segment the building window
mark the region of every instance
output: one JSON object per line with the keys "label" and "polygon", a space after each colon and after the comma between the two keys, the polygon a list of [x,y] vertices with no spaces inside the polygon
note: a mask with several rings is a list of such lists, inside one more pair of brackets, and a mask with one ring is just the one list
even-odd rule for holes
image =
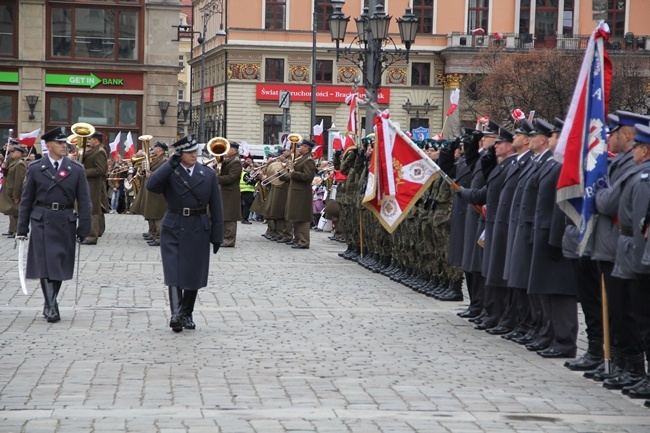
{"label": "building window", "polygon": [[430,63],[416,63],[412,63],[411,76],[411,86],[430,86],[430,75],[431,67]]}
{"label": "building window", "polygon": [[316,78],[315,82],[318,83],[331,84],[333,77],[333,60],[316,60]]}
{"label": "building window", "polygon": [[489,4],[489,0],[469,0],[468,9],[468,25],[467,29],[470,31],[480,28],[487,32],[488,28]]}
{"label": "building window", "polygon": [[316,30],[318,31],[329,32],[329,24],[327,19],[333,12],[333,8],[332,1],[328,0],[314,0],[314,9],[316,13]]}
{"label": "building window", "polygon": [[530,23],[531,13],[530,15],[531,5],[530,0],[521,0],[520,5],[519,33],[523,35],[527,35],[531,33],[530,28]]}
{"label": "building window", "polygon": [[17,6],[15,0],[0,0],[0,57],[9,57],[13,58],[17,57]]}
{"label": "building window", "polygon": [[535,46],[545,48],[555,48],[557,34],[558,12],[558,0],[537,0],[535,11]]}
{"label": "building window", "polygon": [[178,96],[177,100],[179,101],[183,101],[184,99],[184,89],[179,89],[178,92]]}
{"label": "building window", "polygon": [[80,122],[87,122],[106,133],[115,132],[125,129],[137,130],[142,123],[140,118],[141,106],[141,98],[137,97],[115,96],[106,96],[96,97],[61,94],[52,94],[47,96],[46,130],[59,125],[68,125]]}
{"label": "building window", "polygon": [[419,24],[418,32],[422,34],[432,34],[433,30],[433,12],[434,0],[413,0],[413,13],[420,19]]}
{"label": "building window", "polygon": [[284,82],[284,59],[279,59],[267,58],[265,61],[265,82]]}
{"label": "building window", "polygon": [[[50,57],[57,58],[86,59],[113,61],[137,61],[139,48],[139,33],[141,14],[141,6],[138,1],[121,1],[119,6],[111,7],[105,4],[100,7],[86,7],[76,6],[56,7],[49,1],[49,49]],[[129,3],[134,3],[136,7],[127,7]]]}
{"label": "building window", "polygon": [[270,30],[283,30],[285,26],[286,0],[266,0],[266,4],[265,29]]}
{"label": "building window", "polygon": [[17,108],[17,96],[18,92],[14,91],[4,91],[0,90],[0,147],[8,142],[9,133],[9,129],[14,129],[12,136],[17,137],[16,125],[17,115],[16,116]]}
{"label": "building window", "polygon": [[608,0],[607,23],[609,24],[610,30],[612,36],[622,37],[624,36],[626,4],[626,0]]}
{"label": "building window", "polygon": [[563,22],[562,27],[562,34],[566,37],[573,37],[573,31],[574,9],[574,0],[564,0]]}
{"label": "building window", "polygon": [[179,73],[183,73],[185,69],[185,59],[184,55],[179,55],[179,60],[178,64],[181,69],[179,72]]}
{"label": "building window", "polygon": [[264,114],[264,126],[263,132],[264,144],[274,145],[279,144],[279,138],[282,132],[282,115]]}

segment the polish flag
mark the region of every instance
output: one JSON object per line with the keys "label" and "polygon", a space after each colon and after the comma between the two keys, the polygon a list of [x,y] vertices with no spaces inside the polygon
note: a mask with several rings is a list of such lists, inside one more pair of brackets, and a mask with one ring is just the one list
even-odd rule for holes
{"label": "polish flag", "polygon": [[316,145],[312,151],[313,157],[314,159],[318,159],[323,158],[324,154],[324,123],[321,119],[321,123],[313,126],[313,131],[314,141]]}
{"label": "polish flag", "polygon": [[113,160],[116,160],[119,155],[119,147],[121,139],[121,130],[116,136],[113,142],[109,143],[110,148],[111,152],[111,156]]}
{"label": "polish flag", "polygon": [[358,131],[357,130],[357,110],[356,112],[358,93],[354,93],[347,96],[345,102],[350,108],[349,113],[349,117],[347,127],[347,132],[350,132],[356,135]]}
{"label": "polish flag", "polygon": [[332,147],[334,151],[337,151],[343,149],[343,143],[339,132],[336,132],[332,134]]}
{"label": "polish flag", "polygon": [[518,109],[514,109],[512,113],[512,116],[514,120],[524,120],[526,117],[522,110]]}
{"label": "polish flag", "polygon": [[40,128],[38,128],[38,129],[28,133],[24,133],[19,134],[18,139],[20,144],[29,147],[33,147],[35,143],[37,137],[39,136],[40,132]]}
{"label": "polish flag", "polygon": [[128,159],[132,158],[135,154],[134,141],[133,143],[131,132],[128,132],[125,140],[125,144],[124,159]]}
{"label": "polish flag", "polygon": [[458,106],[459,101],[460,91],[459,89],[454,89],[451,94],[450,97],[450,105],[448,110],[445,116],[449,116],[453,114]]}
{"label": "polish flag", "polygon": [[355,146],[356,146],[356,144],[352,134],[346,134],[345,139],[344,148],[343,146],[344,153],[351,148]]}

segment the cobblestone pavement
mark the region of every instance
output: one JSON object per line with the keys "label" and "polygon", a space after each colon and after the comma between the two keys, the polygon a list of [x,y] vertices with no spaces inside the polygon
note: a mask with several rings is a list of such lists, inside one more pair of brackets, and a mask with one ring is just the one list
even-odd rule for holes
{"label": "cobblestone pavement", "polygon": [[562,360],[545,360],[519,346],[477,330],[455,315],[464,305],[435,301],[336,256],[345,246],[327,239],[327,233],[312,233],[311,250],[297,250],[263,239],[264,224],[240,225],[237,248],[221,250],[212,260],[209,288],[200,291],[195,318],[197,330],[174,334],[168,327],[169,313],[158,248],[147,246],[140,236],[147,226],[140,216],[106,215],[107,231],[97,246],[82,246],[78,301],[75,306],[75,280],[64,283],[60,297],[62,322],[49,324],[41,317],[42,297],[37,280],[28,280],[29,296],[21,294],[17,276],[17,253],[11,240],[0,238],[0,432],[323,432],[461,432],[650,432],[650,411],[637,402],[564,369]]}

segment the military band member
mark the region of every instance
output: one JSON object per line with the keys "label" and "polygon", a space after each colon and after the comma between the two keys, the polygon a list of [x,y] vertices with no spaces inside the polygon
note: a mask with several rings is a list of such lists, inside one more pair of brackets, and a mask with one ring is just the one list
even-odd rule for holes
{"label": "military band member", "polygon": [[268,164],[266,171],[266,177],[274,177],[270,183],[270,187],[267,200],[266,213],[267,224],[269,225],[269,240],[274,240],[279,243],[291,243],[293,240],[293,232],[291,224],[285,219],[285,214],[289,190],[289,177],[285,175],[277,175],[284,169],[284,165],[289,159],[292,151],[288,148],[281,152],[278,159]]}
{"label": "military band member", "polygon": [[313,198],[311,185],[316,171],[314,161],[311,155],[311,151],[316,144],[310,140],[304,138],[298,149],[299,159],[297,156],[294,166],[289,169],[290,184],[286,210],[286,220],[292,223],[293,227],[293,241],[292,248],[299,249],[308,249],[310,245],[310,224],[313,218],[312,209]]}
{"label": "military band member", "polygon": [[[29,165],[26,175],[21,198],[16,236],[21,239],[25,239],[29,232],[29,243],[26,272],[26,279],[39,279],[44,297],[44,307],[43,314],[49,323],[61,321],[57,300],[62,281],[72,279],[75,257],[75,237],[81,241],[90,233],[92,224],[92,204],[87,180],[82,165],[66,156],[66,135],[64,128],[56,128],[42,135],[41,139],[45,142],[49,152],[47,156]],[[75,214],[75,204],[78,210]]]}
{"label": "military band member", "polygon": [[83,158],[83,164],[88,182],[93,205],[93,222],[91,232],[83,242],[84,245],[96,245],[99,237],[103,234],[105,225],[104,218],[104,210],[109,208],[106,187],[106,179],[108,171],[107,155],[102,145],[103,134],[99,132],[94,132],[88,140],[88,147],[85,151]]}
{"label": "military band member", "polygon": [[236,242],[238,222],[242,220],[241,194],[240,189],[240,182],[242,171],[242,165],[239,153],[239,144],[231,140],[229,152],[225,155],[219,174],[219,185],[221,190],[223,205],[224,227],[224,238],[222,247],[235,247]]}
{"label": "military band member", "polygon": [[20,199],[23,187],[23,182],[27,169],[27,165],[24,159],[26,150],[16,143],[11,149],[10,156],[4,175],[2,186],[0,193],[0,211],[9,217],[10,222],[8,232],[6,235],[10,238],[15,238],[19,208]]}
{"label": "military band member", "polygon": [[[151,246],[160,246],[161,223],[167,207],[164,197],[160,194],[158,194],[147,191],[146,198],[142,205],[142,214],[145,219],[151,223],[152,229],[151,235],[152,239],[147,243]],[[157,170],[167,161],[167,157],[166,153],[168,149],[167,144],[157,141],[153,147],[153,154],[150,160],[149,169],[145,174],[146,178],[150,177],[151,173]]]}
{"label": "military band member", "polygon": [[185,137],[171,145],[175,152],[166,163],[152,173],[146,183],[147,189],[152,192],[162,194],[167,202],[167,210],[163,218],[160,241],[164,276],[164,282],[168,287],[171,315],[169,327],[175,332],[196,328],[192,315],[198,290],[207,286],[210,260],[210,244],[215,255],[223,241],[223,206],[217,176],[212,169],[196,163],[198,154],[198,144],[190,137]]}

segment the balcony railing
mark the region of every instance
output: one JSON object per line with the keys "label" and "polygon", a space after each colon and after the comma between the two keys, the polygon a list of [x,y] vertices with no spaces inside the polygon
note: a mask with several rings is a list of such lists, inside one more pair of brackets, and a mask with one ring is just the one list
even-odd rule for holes
{"label": "balcony railing", "polygon": [[[480,35],[454,33],[447,35],[447,48],[479,48],[496,47],[521,50],[532,49],[584,50],[588,43],[590,35],[558,36],[536,36],[532,34],[508,34]],[[607,50],[612,51],[646,51],[650,53],[650,35],[636,36],[628,33],[626,36],[620,37],[611,36],[607,43]]]}

